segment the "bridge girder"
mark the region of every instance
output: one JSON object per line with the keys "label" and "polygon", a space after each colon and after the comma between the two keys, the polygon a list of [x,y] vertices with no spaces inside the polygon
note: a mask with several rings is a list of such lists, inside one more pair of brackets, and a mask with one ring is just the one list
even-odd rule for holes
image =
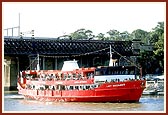
{"label": "bridge girder", "polygon": [[111,44],[112,48],[112,52],[114,52],[114,55],[119,55],[115,53],[116,51],[117,52],[123,56],[134,56],[132,46],[132,41],[111,41],[91,40],[67,40],[47,39],[19,39],[5,38],[4,41],[4,54],[7,55],[30,55],[35,54],[53,56],[73,56],[92,55],[108,55],[109,53],[109,47]]}

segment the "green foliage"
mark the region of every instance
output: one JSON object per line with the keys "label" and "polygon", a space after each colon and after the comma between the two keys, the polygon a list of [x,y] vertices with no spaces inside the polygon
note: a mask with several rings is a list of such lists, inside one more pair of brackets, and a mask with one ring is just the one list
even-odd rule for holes
{"label": "green foliage", "polygon": [[154,30],[153,33],[156,34],[157,38],[156,36],[154,44],[155,48],[155,52],[154,50],[155,55],[159,56],[163,56],[164,52],[164,23],[162,22],[158,22],[158,25],[152,30]]}
{"label": "green foliage", "polygon": [[131,38],[131,34],[127,31],[123,31],[125,32],[120,33],[120,39],[126,41],[133,39]]}
{"label": "green foliage", "polygon": [[148,36],[150,40],[150,44],[154,45],[154,49],[153,52],[149,52],[147,51],[141,52],[141,56],[139,58],[139,62],[142,66],[144,70],[144,74],[150,73],[157,74],[161,74],[164,70],[164,22],[158,22],[158,24],[154,29],[153,27],[153,31],[148,33]]}
{"label": "green foliage", "polygon": [[159,66],[162,68],[164,68],[164,23],[163,22],[159,22],[157,26],[153,29],[155,34],[159,35],[158,36],[157,39],[159,40],[155,42],[154,45],[154,54],[156,55],[154,55],[158,60]]}
{"label": "green foliage", "polygon": [[[144,74],[151,73],[155,73],[158,69],[162,71],[163,71],[164,65],[164,22],[158,22],[157,26],[152,29],[152,31],[148,32],[144,30],[140,29],[137,29],[130,33],[128,31],[120,32],[118,30],[112,29],[110,30],[106,33],[100,33],[97,35],[93,35],[93,33],[91,30],[87,30],[83,28],[77,30],[69,35],[65,35],[61,37],[64,39],[69,39],[76,40],[74,39],[83,40],[90,40],[94,39],[103,40],[111,40],[122,41],[126,41],[136,39],[140,39],[143,44],[149,45],[153,45],[154,47],[154,48],[153,52],[147,51],[140,52],[140,55],[138,59],[138,63],[143,67],[143,72]],[[106,36],[107,35],[109,36]]]}
{"label": "green foliage", "polygon": [[155,55],[160,56],[162,57],[164,54],[164,35],[162,33],[162,36],[160,36],[158,41],[156,42],[155,42],[154,46],[155,50],[154,51]]}
{"label": "green foliage", "polygon": [[70,35],[72,39],[84,40],[88,40],[93,39],[94,35],[91,33],[94,33],[90,30],[87,30],[83,28],[81,29],[79,29],[73,33],[70,34],[72,35]]}
{"label": "green foliage", "polygon": [[113,30],[115,29],[111,30],[107,32],[110,36],[110,40],[120,40],[120,36],[119,38],[120,34],[121,33],[117,30]]}
{"label": "green foliage", "polygon": [[152,33],[151,31],[150,34],[150,42],[154,44],[156,43],[154,42],[158,42],[159,39],[163,39],[161,37],[165,38],[164,37],[164,22],[158,22],[158,25],[154,28],[153,29]]}
{"label": "green foliage", "polygon": [[149,34],[147,31],[145,31],[140,29],[136,29],[138,30],[134,30],[131,34],[131,37],[134,39],[139,39],[144,43],[148,43],[149,37],[148,38]]}
{"label": "green foliage", "polygon": [[105,40],[106,39],[105,34],[101,33],[100,33],[96,36],[98,39],[99,40]]}

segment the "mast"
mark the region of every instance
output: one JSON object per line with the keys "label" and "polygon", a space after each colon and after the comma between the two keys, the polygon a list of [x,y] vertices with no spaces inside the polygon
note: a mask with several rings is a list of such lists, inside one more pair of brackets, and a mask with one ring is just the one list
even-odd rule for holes
{"label": "mast", "polygon": [[112,55],[111,46],[110,44],[110,57],[109,66],[116,66],[116,63],[117,59],[112,59]]}
{"label": "mast", "polygon": [[111,44],[110,47],[110,57],[109,66],[113,66],[112,54],[111,49]]}

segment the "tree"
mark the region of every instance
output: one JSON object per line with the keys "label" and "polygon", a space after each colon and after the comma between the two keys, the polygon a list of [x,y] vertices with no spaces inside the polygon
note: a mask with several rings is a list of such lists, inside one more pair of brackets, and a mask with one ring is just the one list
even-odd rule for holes
{"label": "tree", "polygon": [[88,40],[89,39],[90,40],[94,38],[96,36],[92,34],[94,33],[90,30],[86,30],[85,33],[85,34]]}
{"label": "tree", "polygon": [[155,55],[163,57],[164,53],[164,35],[162,33],[162,36],[160,36],[158,41],[156,42],[155,42],[154,46],[155,50],[154,51]]}
{"label": "tree", "polygon": [[119,35],[121,40],[125,41],[130,40],[131,40],[131,37],[129,32],[127,31],[123,31],[125,32],[120,33],[120,35]]}
{"label": "tree", "polygon": [[159,66],[160,64],[161,68],[164,68],[164,22],[158,22],[158,25],[153,29],[155,34],[157,34],[157,39],[159,40],[155,42],[154,45],[154,52],[155,56],[158,60],[159,62]]}
{"label": "tree", "polygon": [[76,39],[85,40],[89,40],[94,38],[93,32],[91,30],[87,30],[83,28],[82,28],[80,29],[79,29],[73,33],[70,34],[72,35],[70,35],[72,39]]}
{"label": "tree", "polygon": [[120,36],[119,38],[120,32],[118,30],[112,29],[114,30],[110,30],[107,32],[110,36],[110,40],[120,40]]}
{"label": "tree", "polygon": [[99,40],[105,40],[105,34],[101,33],[100,33],[96,36],[98,39]]}
{"label": "tree", "polygon": [[159,37],[163,36],[164,32],[164,22],[158,22],[157,26],[151,30],[154,30],[150,32],[150,41],[153,45],[154,44],[159,40]]}
{"label": "tree", "polygon": [[64,36],[59,36],[58,39],[70,39],[71,40],[72,39],[70,35],[62,35]]}
{"label": "tree", "polygon": [[[157,26],[154,29],[153,27],[153,31],[149,32],[147,36],[145,37],[149,38],[149,40],[151,45],[154,45],[154,49],[153,52],[144,51],[140,53],[139,62],[143,68],[143,73],[148,74],[146,73],[155,74],[161,74],[163,72],[164,68],[164,24],[163,22],[159,22]],[[134,32],[137,36],[141,33],[143,34],[140,36],[145,35],[143,31],[139,30],[137,31],[139,32]]]}
{"label": "tree", "polygon": [[149,39],[148,35],[149,37],[149,33],[148,32],[141,29],[136,29],[138,30],[134,30],[131,34],[131,37],[134,39],[140,39],[142,42],[147,44]]}
{"label": "tree", "polygon": [[[135,39],[140,39],[143,44],[151,45],[154,46],[154,50],[152,51],[141,51],[139,56],[138,61],[143,68],[144,71],[142,72],[147,73],[156,73],[156,71],[159,70],[157,73],[163,71],[164,63],[164,22],[158,22],[157,26],[153,28],[151,32],[148,32],[141,29],[138,29],[134,30],[131,34],[126,31],[122,32],[120,32],[117,30],[113,29],[108,31],[107,33],[109,36],[110,37],[105,37],[105,34],[101,33],[100,33],[96,36],[98,39],[99,40],[114,40],[125,41]],[[60,38],[65,39],[73,39],[86,40],[90,40],[94,38],[95,36],[91,30],[87,30],[83,28],[81,28],[74,32],[69,35],[65,35]]]}

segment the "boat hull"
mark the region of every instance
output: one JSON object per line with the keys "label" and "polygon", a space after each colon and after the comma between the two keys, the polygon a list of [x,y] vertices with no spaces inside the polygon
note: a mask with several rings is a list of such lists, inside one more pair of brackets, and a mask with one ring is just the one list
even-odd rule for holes
{"label": "boat hull", "polygon": [[27,99],[31,99],[40,101],[49,102],[131,102],[129,103],[134,102],[139,102],[139,99],[127,99],[124,97],[120,97],[122,96],[118,97],[101,97],[103,96],[99,97],[95,97],[97,96],[91,97],[51,97],[41,96],[37,96],[25,95],[26,100]]}
{"label": "boat hull", "polygon": [[31,99],[42,101],[50,101],[55,102],[59,101],[72,102],[138,102],[140,98],[145,87],[142,85],[142,81],[134,81],[134,82],[116,83],[106,83],[102,85],[98,88],[87,90],[32,90],[24,89],[20,87],[18,92],[26,97],[24,98]]}

